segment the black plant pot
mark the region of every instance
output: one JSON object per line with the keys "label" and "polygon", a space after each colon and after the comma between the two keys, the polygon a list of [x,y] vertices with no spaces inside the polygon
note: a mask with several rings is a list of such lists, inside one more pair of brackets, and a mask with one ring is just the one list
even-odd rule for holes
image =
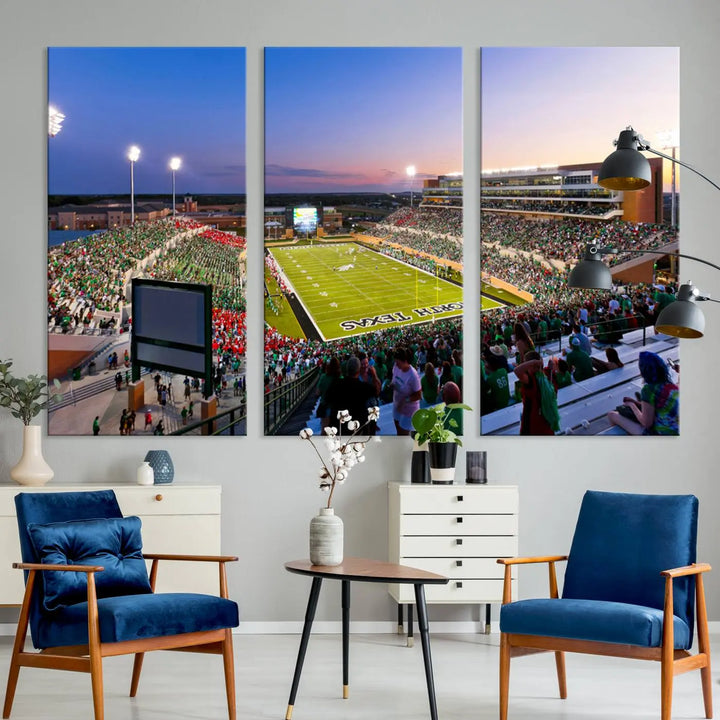
{"label": "black plant pot", "polygon": [[432,484],[452,484],[454,480],[455,466],[457,454],[457,443],[447,443],[429,442],[428,447],[430,466],[430,475]]}

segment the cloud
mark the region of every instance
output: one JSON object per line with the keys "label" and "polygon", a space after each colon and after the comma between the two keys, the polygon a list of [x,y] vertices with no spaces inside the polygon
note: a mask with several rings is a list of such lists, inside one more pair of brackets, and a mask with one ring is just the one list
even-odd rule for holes
{"label": "cloud", "polygon": [[310,168],[297,168],[275,164],[269,164],[265,166],[265,175],[270,176],[298,177],[339,179],[360,178],[364,176],[353,173],[347,173]]}
{"label": "cloud", "polygon": [[208,169],[201,172],[200,174],[205,177],[214,177],[218,178],[227,177],[236,177],[240,175],[244,176],[247,167],[243,164],[231,164],[212,169]]}

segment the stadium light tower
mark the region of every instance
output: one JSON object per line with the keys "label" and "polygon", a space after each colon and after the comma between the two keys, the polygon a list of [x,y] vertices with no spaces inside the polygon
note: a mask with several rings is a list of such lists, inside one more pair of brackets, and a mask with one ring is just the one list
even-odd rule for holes
{"label": "stadium light tower", "polygon": [[130,161],[131,193],[131,226],[134,226],[135,215],[134,194],[134,163],[139,159],[140,153],[140,149],[136,146],[132,145],[128,152],[128,158]]}
{"label": "stadium light tower", "polygon": [[411,202],[411,210],[413,207],[413,184],[414,178],[416,174],[416,167],[413,165],[406,167],[406,173],[410,180]]}
{"label": "stadium light tower", "polygon": [[66,116],[60,112],[53,106],[48,106],[49,114],[49,121],[48,132],[50,137],[56,136],[62,128],[62,123]]}
{"label": "stadium light tower", "polygon": [[170,161],[170,168],[172,172],[172,215],[174,219],[176,213],[175,190],[175,175],[176,171],[180,168],[182,163],[181,158],[177,157],[173,157]]}
{"label": "stadium light tower", "polygon": [[658,141],[662,143],[664,150],[671,150],[671,156],[672,160],[671,167],[671,227],[677,227],[677,205],[676,182],[676,151],[678,147],[678,142],[677,131],[668,130],[657,134]]}

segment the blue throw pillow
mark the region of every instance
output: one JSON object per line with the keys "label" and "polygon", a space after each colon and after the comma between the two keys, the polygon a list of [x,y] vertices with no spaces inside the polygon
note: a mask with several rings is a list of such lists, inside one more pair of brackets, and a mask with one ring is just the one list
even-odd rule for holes
{"label": "blue throw pillow", "polygon": [[[44,564],[81,565],[103,566],[104,570],[95,574],[97,598],[147,593],[151,592],[146,565],[142,555],[141,520],[137,517],[107,518],[41,524],[28,524],[27,529],[39,561]],[[57,571],[46,571],[41,573],[44,589],[43,605],[46,610],[51,611],[87,600],[87,574],[79,572]]]}

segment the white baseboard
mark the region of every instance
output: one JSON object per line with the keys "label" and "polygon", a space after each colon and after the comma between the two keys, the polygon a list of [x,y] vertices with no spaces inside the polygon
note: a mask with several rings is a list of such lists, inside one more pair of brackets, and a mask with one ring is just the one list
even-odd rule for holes
{"label": "white baseboard", "polygon": [[[234,634],[262,635],[283,634],[300,634],[303,626],[303,621],[251,621],[241,623],[239,627],[234,629]],[[484,629],[484,623],[471,621],[430,622],[430,629],[432,634],[463,634],[482,633]],[[356,621],[350,623],[350,632],[360,634],[395,634],[397,630],[397,623],[390,621]],[[318,621],[313,623],[313,632],[321,634],[341,634],[341,621]],[[0,623],[0,636],[14,636],[16,629],[16,623]],[[708,623],[710,634],[720,634],[720,621],[712,621]],[[492,628],[493,635],[498,632],[497,623],[493,621]]]}
{"label": "white baseboard", "polygon": [[[303,621],[275,622],[241,622],[240,626],[233,631],[238,634],[301,634],[303,626]],[[432,633],[447,634],[478,633],[484,631],[484,623],[469,621],[457,622],[430,622],[430,629]],[[387,621],[350,621],[350,632],[360,634],[397,634],[397,622]],[[313,633],[322,634],[340,634],[342,630],[341,621],[318,621],[313,623],[312,629]]]}

